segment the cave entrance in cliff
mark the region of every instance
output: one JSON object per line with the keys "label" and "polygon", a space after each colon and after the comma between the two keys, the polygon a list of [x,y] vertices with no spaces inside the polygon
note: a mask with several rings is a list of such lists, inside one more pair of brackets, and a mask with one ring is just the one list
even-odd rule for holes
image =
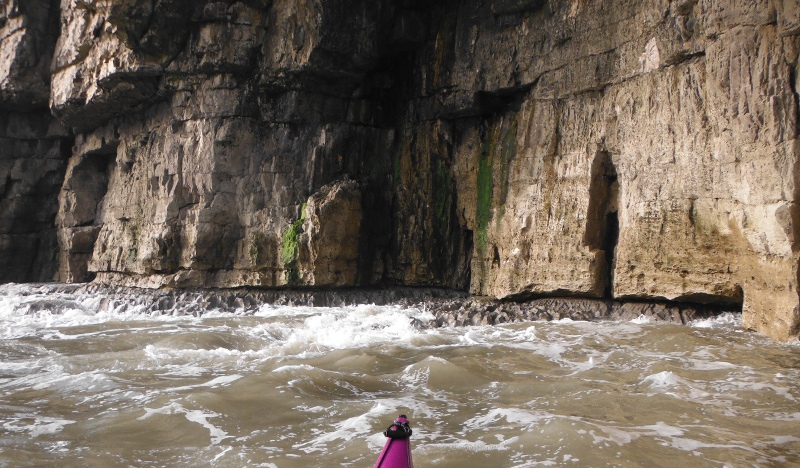
{"label": "cave entrance in cliff", "polygon": [[596,275],[597,281],[595,290],[607,298],[611,298],[613,290],[613,277],[615,262],[615,252],[619,236],[618,201],[619,187],[616,168],[611,154],[606,151],[602,150],[597,152],[592,163],[587,220],[584,242],[591,250],[598,253],[597,257],[598,261]]}
{"label": "cave entrance in cliff", "polygon": [[74,157],[62,190],[60,206],[60,240],[62,249],[59,270],[59,280],[67,282],[87,282],[93,280],[95,275],[88,271],[88,265],[92,257],[96,240],[102,225],[100,218],[100,210],[107,191],[110,176],[117,153],[117,144],[115,143]]}

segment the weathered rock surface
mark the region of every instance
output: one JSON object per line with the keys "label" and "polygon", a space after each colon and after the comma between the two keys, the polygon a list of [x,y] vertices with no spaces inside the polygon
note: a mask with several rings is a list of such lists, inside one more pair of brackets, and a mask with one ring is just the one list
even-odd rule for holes
{"label": "weathered rock surface", "polygon": [[0,3],[0,258],[3,266],[0,270],[0,282],[14,281],[18,282],[51,280],[55,272],[58,250],[54,220],[58,209],[57,198],[62,182],[67,159],[70,155],[71,138],[67,129],[51,116],[47,108],[50,78],[49,67],[58,34],[58,2],[47,0],[8,0]]}
{"label": "weathered rock surface", "polygon": [[286,236],[299,235],[297,266],[299,275],[303,276],[303,283],[315,286],[351,286],[357,283],[359,242],[360,238],[362,217],[361,192],[355,181],[340,181],[323,187],[309,198],[305,206],[299,233],[293,229],[284,233],[284,263],[290,263],[293,252],[292,240]]}
{"label": "weathered rock surface", "polygon": [[18,111],[29,111],[46,106],[50,93],[50,64],[58,34],[59,9],[57,0],[4,0],[0,6],[0,107]]}
{"label": "weathered rock surface", "polygon": [[[63,131],[40,132],[34,140],[58,145],[0,157],[0,161],[46,159],[54,163],[48,180],[65,175],[58,200],[51,191],[26,189],[59,210],[41,218],[40,229],[59,228],[59,280],[150,287],[362,287],[393,284],[450,288],[506,300],[562,296],[650,303],[743,307],[745,325],[782,341],[800,335],[798,79],[800,8],[795,0],[450,0],[441,2],[354,0],[115,0],[12,1],[6,2],[1,48],[0,93],[8,120],[17,123],[19,111],[38,112],[47,94],[51,111],[76,138],[67,169],[62,153],[70,137]],[[30,229],[6,241],[3,259],[33,235]],[[25,218],[19,210],[3,209],[12,224]],[[12,128],[8,138],[24,139],[22,132]],[[60,10],[60,29],[51,19]]]}

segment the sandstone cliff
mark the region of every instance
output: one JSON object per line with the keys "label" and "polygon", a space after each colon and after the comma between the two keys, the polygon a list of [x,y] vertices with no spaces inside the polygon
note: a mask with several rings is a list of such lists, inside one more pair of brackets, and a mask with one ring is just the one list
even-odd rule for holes
{"label": "sandstone cliff", "polygon": [[358,0],[6,0],[3,4],[0,81],[4,146],[0,147],[0,254],[8,267],[0,280],[43,280],[57,267],[57,280],[157,287],[186,286],[338,287],[384,285],[440,286],[498,298],[577,296],[743,306],[745,325],[783,341],[800,334],[798,250],[798,54],[800,50],[800,7],[795,0],[455,0],[443,2]]}

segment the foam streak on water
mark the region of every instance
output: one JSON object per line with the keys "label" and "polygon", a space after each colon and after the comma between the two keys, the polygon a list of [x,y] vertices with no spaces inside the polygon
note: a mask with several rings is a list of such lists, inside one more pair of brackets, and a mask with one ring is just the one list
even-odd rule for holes
{"label": "foam streak on water", "polygon": [[412,418],[416,467],[640,466],[780,466],[800,463],[800,346],[776,344],[741,329],[739,316],[728,315],[683,326],[636,321],[623,323],[537,322],[480,328],[416,329],[411,322],[431,320],[427,310],[369,305],[330,308],[268,306],[232,313],[210,310],[201,317],[154,314],[137,302],[102,297],[32,285],[0,285],[0,466],[261,466],[265,467],[370,466],[383,444],[382,430],[400,412]]}

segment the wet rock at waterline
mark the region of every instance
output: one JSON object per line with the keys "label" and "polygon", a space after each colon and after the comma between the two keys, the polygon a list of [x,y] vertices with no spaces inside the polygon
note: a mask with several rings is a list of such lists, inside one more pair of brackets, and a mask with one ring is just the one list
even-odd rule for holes
{"label": "wet rock at waterline", "polygon": [[744,325],[784,341],[800,333],[798,286],[798,55],[800,51],[800,12],[795,2],[578,0],[401,2],[354,0],[143,1],[9,0],[0,11],[0,115],[3,143],[0,153],[0,256],[6,267],[0,280],[17,281],[57,280],[146,287],[375,287],[387,285],[446,288],[499,299],[561,296],[662,305],[661,313],[673,316],[689,303],[743,310]]}
{"label": "wet rock at waterline", "polygon": [[[430,314],[426,320],[416,316],[409,320],[416,329],[486,325],[532,321],[647,321],[683,324],[728,313],[739,313],[735,309],[681,304],[667,304],[648,302],[626,302],[592,299],[545,298],[523,301],[501,301],[485,297],[471,297],[465,293],[446,289],[417,288],[345,289],[311,290],[265,290],[243,289],[208,290],[156,290],[129,288],[111,288],[97,284],[81,285],[49,285],[41,284],[36,293],[93,296],[104,298],[96,307],[99,312],[128,310],[151,314],[177,316],[189,315],[200,317],[210,311],[249,315],[266,307],[351,307],[365,304],[397,306],[416,309]],[[57,314],[75,302],[56,303],[49,299],[41,303],[35,301],[28,305],[30,313],[45,309]]]}

